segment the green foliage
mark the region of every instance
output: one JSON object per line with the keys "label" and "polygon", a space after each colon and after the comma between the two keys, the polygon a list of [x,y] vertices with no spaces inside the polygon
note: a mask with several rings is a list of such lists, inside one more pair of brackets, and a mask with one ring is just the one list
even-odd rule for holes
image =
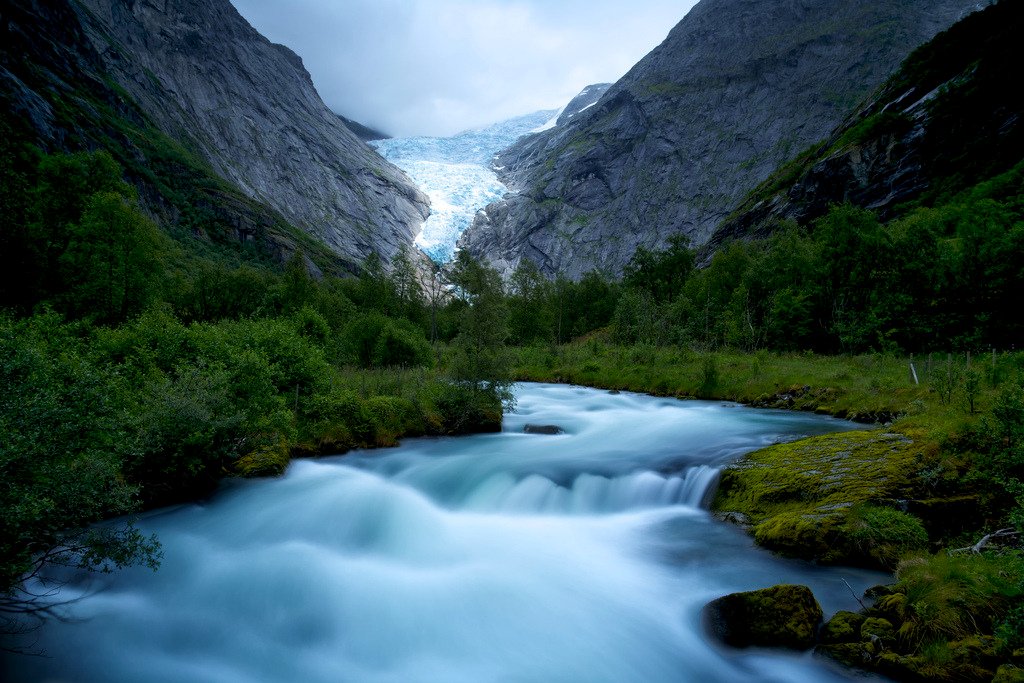
{"label": "green foliage", "polygon": [[511,400],[509,366],[505,346],[509,333],[506,322],[508,315],[500,277],[497,272],[473,259],[466,250],[459,252],[450,277],[467,305],[463,310],[458,336],[453,340],[449,371],[455,381],[469,387],[472,394],[482,393],[489,399],[508,404]]}
{"label": "green foliage", "polygon": [[958,640],[979,632],[990,633],[1007,615],[1011,606],[1023,597],[1024,559],[1020,555],[1000,556],[986,554],[952,555],[942,553],[905,560],[898,568],[896,589],[906,599],[894,602],[903,621],[899,636],[912,642],[919,643],[937,640]]}
{"label": "green foliage", "polygon": [[928,535],[920,520],[912,515],[889,508],[865,504],[854,507],[846,517],[844,532],[856,549],[869,555],[880,566],[894,568],[900,559],[911,552],[925,549],[928,542]]}
{"label": "green foliage", "polygon": [[136,507],[137,487],[123,479],[120,466],[127,432],[119,417],[126,388],[121,380],[94,367],[85,356],[79,328],[63,326],[55,315],[44,315],[21,323],[0,317],[0,381],[6,389],[0,399],[0,471],[4,484],[0,493],[0,589],[8,599],[17,600],[17,580],[22,574],[41,570],[41,561],[102,569],[108,561],[118,565],[140,562],[156,563],[159,545],[136,534],[129,526],[99,528],[86,532],[84,527],[109,515],[127,513]]}
{"label": "green foliage", "polygon": [[714,354],[708,353],[704,358],[701,368],[700,391],[700,395],[705,396],[713,396],[719,382],[719,369]]}
{"label": "green foliage", "polygon": [[663,250],[651,251],[641,246],[637,248],[630,262],[625,266],[622,280],[625,287],[646,291],[658,302],[670,301],[678,294],[694,267],[694,254],[685,235],[675,234],[668,239],[668,246]]}
{"label": "green foliage", "polygon": [[355,317],[345,326],[342,336],[346,340],[351,356],[364,367],[419,367],[432,365],[433,354],[421,330],[415,327],[407,320],[389,318],[379,313],[366,313]]}
{"label": "green foliage", "polygon": [[975,435],[975,445],[978,449],[976,477],[984,483],[995,508],[1004,512],[1004,521],[1015,525],[1019,530],[1024,531],[1024,389],[1016,382],[1002,388],[996,396],[990,413],[982,422]]}

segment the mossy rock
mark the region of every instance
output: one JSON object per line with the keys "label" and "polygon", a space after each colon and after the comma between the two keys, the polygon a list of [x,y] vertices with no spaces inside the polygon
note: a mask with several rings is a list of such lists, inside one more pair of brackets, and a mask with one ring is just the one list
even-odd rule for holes
{"label": "mossy rock", "polygon": [[830,563],[856,564],[888,568],[905,546],[919,547],[925,539],[919,521],[878,504],[882,502],[913,497],[923,449],[903,434],[878,430],[833,433],[758,450],[724,471],[712,509],[744,513],[753,520],[756,542],[783,554]]}
{"label": "mossy rock", "polygon": [[815,642],[817,629],[822,619],[822,611],[809,587],[797,585],[778,585],[766,589],[730,594],[713,601],[706,606],[702,615],[705,628],[724,643],[734,647],[749,647],[753,646],[780,647],[802,650],[812,647]]}
{"label": "mossy rock", "polygon": [[846,666],[864,668],[870,667],[875,654],[862,642],[843,642],[818,645],[814,650],[814,655],[826,657]]}
{"label": "mossy rock", "polygon": [[994,637],[985,635],[976,635],[957,641],[951,642],[948,646],[954,661],[965,664],[977,666],[992,671],[998,667],[1002,659],[996,654],[996,642]]}
{"label": "mossy rock", "polygon": [[998,667],[992,683],[1024,683],[1024,669],[1011,664],[1006,664]]}
{"label": "mossy rock", "polygon": [[878,672],[898,680],[911,681],[945,681],[961,683],[989,683],[996,674],[999,663],[992,648],[993,642],[990,637],[981,636],[948,643],[933,643],[928,649],[927,655],[904,655],[884,650],[875,661],[875,668]]}
{"label": "mossy rock", "polygon": [[825,644],[854,643],[860,641],[861,627],[867,617],[858,613],[847,611],[839,611],[823,627],[820,636],[821,642]]}
{"label": "mossy rock", "polygon": [[867,617],[861,625],[860,632],[860,639],[863,641],[872,641],[876,638],[880,639],[883,643],[890,643],[894,641],[895,637],[895,630],[893,625],[889,620],[878,617]]}
{"label": "mossy rock", "polygon": [[284,472],[290,461],[290,453],[287,443],[282,439],[277,442],[257,449],[252,452],[241,457],[234,464],[234,470],[237,475],[245,477],[279,476]]}

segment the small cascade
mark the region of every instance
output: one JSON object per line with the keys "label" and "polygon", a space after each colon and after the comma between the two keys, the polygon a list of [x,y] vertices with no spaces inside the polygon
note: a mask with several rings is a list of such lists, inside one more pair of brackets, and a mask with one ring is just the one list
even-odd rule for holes
{"label": "small cascade", "polygon": [[677,475],[663,475],[649,470],[613,477],[585,473],[577,476],[570,486],[562,486],[543,476],[531,475],[518,480],[507,474],[498,474],[486,480],[470,494],[463,504],[466,509],[483,512],[583,515],[608,514],[678,505],[700,508],[708,507],[719,478],[719,468],[699,464]]}
{"label": "small cascade", "polygon": [[[701,610],[708,601],[723,594],[782,582],[810,585],[826,612],[851,608],[852,595],[885,579],[884,575],[786,562],[753,548],[748,537],[703,512],[716,488],[722,466],[739,453],[759,447],[765,439],[847,428],[848,424],[805,413],[762,412],[697,401],[686,402],[552,385],[518,386],[518,413],[508,417],[505,432],[455,438],[410,439],[398,448],[293,462],[284,477],[232,482],[209,501],[142,515],[139,531],[159,535],[165,556],[158,572],[139,567],[99,577],[67,571],[60,599],[70,599],[58,618],[29,635],[50,657],[0,657],[0,680],[35,681],[198,683],[246,682],[475,683],[479,681],[586,681],[590,683],[763,683],[842,683],[843,679],[815,660],[783,652],[721,653],[699,628]],[[564,427],[560,435],[523,434],[526,423]]]}

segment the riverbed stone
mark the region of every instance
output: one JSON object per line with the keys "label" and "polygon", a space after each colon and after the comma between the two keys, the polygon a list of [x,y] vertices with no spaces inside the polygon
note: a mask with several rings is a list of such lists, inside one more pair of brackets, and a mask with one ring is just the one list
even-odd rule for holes
{"label": "riverbed stone", "polygon": [[874,654],[867,648],[865,643],[855,642],[846,642],[818,645],[814,651],[814,655],[826,657],[845,666],[856,667],[867,667],[871,664]]}
{"label": "riverbed stone", "polygon": [[749,530],[754,522],[750,516],[742,512],[734,511],[727,512],[720,512],[714,513],[714,516],[721,521],[735,525],[745,530]]}
{"label": "riverbed stone", "polygon": [[822,609],[807,586],[783,584],[759,590],[729,594],[713,601],[705,607],[702,616],[705,629],[714,636],[726,644],[735,647],[749,647],[753,646],[780,647],[802,650],[807,649],[814,645],[817,630],[822,618]]}
{"label": "riverbed stone", "polygon": [[523,429],[524,433],[533,434],[556,435],[564,433],[564,429],[559,426],[555,425],[526,424]]}

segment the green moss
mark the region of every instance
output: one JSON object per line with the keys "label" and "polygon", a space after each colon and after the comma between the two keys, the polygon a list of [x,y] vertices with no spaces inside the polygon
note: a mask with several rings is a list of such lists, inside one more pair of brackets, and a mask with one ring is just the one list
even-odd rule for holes
{"label": "green moss", "polygon": [[905,497],[912,488],[924,455],[915,443],[901,434],[880,430],[836,433],[773,446],[754,453],[725,471],[713,506],[715,510],[743,512],[753,519],[756,542],[784,554],[833,562],[882,565],[895,561],[902,549],[919,547],[926,539],[921,523],[907,514],[865,504]]}
{"label": "green moss", "polygon": [[996,672],[995,676],[992,680],[992,683],[1024,683],[1024,670],[1016,666],[1010,664],[1006,664],[999,667]]}
{"label": "green moss", "polygon": [[860,636],[861,640],[871,641],[876,638],[889,642],[895,640],[895,630],[893,624],[886,619],[877,617],[870,617],[865,619],[860,628]]}
{"label": "green moss", "polygon": [[901,557],[911,552],[922,550],[928,545],[928,535],[921,521],[912,515],[894,509],[869,505],[861,505],[851,508],[843,527],[843,532],[855,548],[873,558],[878,565],[893,569]]}
{"label": "green moss", "polygon": [[797,585],[779,585],[764,589],[730,594],[711,602],[705,609],[705,619],[709,630],[728,644],[736,647],[771,646],[806,649],[814,644],[817,629],[822,617],[822,610],[808,587]]}
{"label": "green moss", "polygon": [[823,627],[820,636],[820,641],[827,644],[840,643],[851,643],[860,639],[861,627],[866,618],[863,614],[847,611],[839,611]]}
{"label": "green moss", "polygon": [[277,476],[283,473],[289,463],[290,455],[287,442],[283,438],[273,443],[269,444],[239,458],[234,465],[235,473],[243,477]]}

